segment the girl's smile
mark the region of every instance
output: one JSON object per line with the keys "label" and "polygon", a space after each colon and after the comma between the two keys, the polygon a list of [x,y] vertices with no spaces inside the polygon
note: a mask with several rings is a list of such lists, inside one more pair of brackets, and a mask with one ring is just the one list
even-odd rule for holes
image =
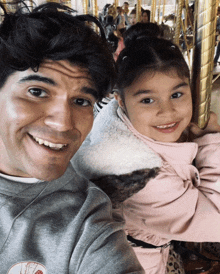
{"label": "girl's smile", "polygon": [[179,122],[173,122],[175,123],[165,124],[167,125],[155,126],[155,127],[157,130],[163,133],[170,133],[175,131],[179,125]]}
{"label": "girl's smile", "polygon": [[130,86],[124,89],[124,100],[122,100],[120,96],[117,96],[118,101],[120,106],[124,109],[134,128],[142,134],[157,141],[168,142],[174,142],[178,141],[184,131],[190,123],[192,115],[192,103],[191,92],[188,79],[179,77],[173,68],[170,72],[157,72],[153,73],[145,72],[140,75]]}

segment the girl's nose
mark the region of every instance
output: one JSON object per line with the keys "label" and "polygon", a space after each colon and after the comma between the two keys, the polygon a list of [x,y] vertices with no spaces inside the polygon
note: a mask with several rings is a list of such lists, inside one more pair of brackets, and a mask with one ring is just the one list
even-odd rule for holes
{"label": "girl's nose", "polygon": [[158,114],[161,115],[172,115],[175,111],[175,109],[172,103],[173,102],[167,101],[165,102],[161,102],[159,108]]}
{"label": "girl's nose", "polygon": [[57,131],[61,132],[65,132],[70,130],[73,129],[73,106],[71,106],[67,103],[69,102],[60,102],[50,106],[46,111],[47,114],[44,120],[44,123],[48,126]]}

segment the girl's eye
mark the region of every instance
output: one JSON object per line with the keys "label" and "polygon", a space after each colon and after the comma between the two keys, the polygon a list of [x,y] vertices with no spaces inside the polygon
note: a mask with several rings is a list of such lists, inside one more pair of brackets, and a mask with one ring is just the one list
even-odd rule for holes
{"label": "girl's eye", "polygon": [[154,102],[154,100],[150,98],[145,98],[147,99],[143,99],[141,102],[145,104],[150,104]]}
{"label": "girl's eye", "polygon": [[180,92],[175,92],[177,93],[172,94],[171,98],[173,99],[178,98],[179,98],[184,94]]}
{"label": "girl's eye", "polygon": [[36,97],[43,98],[48,96],[47,92],[39,88],[31,88],[27,91],[29,92],[34,96]]}
{"label": "girl's eye", "polygon": [[90,101],[82,98],[78,98],[74,100],[74,103],[78,105],[86,107],[87,106],[91,106],[92,105]]}

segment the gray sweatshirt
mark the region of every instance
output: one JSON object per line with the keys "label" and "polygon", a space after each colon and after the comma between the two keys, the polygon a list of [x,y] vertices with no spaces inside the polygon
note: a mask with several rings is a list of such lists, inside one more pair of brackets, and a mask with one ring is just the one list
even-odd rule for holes
{"label": "gray sweatshirt", "polygon": [[50,182],[42,182],[31,184],[12,181],[0,177],[0,274],[6,274],[13,265],[23,262],[36,262],[44,266],[47,274],[64,274],[69,273],[86,274],[95,273],[93,274],[144,273],[126,239],[123,229],[123,223],[113,221],[111,214],[111,204],[108,196],[92,183],[80,177],[76,173],[70,165],[65,174],[58,179]]}

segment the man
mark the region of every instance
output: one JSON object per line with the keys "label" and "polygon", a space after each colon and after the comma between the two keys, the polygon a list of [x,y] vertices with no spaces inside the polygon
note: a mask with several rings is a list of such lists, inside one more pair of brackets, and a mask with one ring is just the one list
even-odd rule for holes
{"label": "man", "polygon": [[70,273],[84,274],[93,273],[107,274],[124,273],[143,273],[137,260],[126,241],[121,222],[114,222],[111,215],[111,206],[109,198],[96,186],[77,174],[69,162],[91,129],[93,121],[93,104],[106,95],[114,80],[114,63],[103,39],[86,25],[85,21],[96,20],[89,16],[72,16],[70,8],[54,3],[49,3],[35,8],[31,13],[23,8],[13,14],[5,14],[5,18],[0,27],[0,113],[1,117],[0,130],[0,273],[30,273],[29,268],[34,269],[31,273],[63,274]]}
{"label": "man", "polygon": [[129,4],[126,0],[123,4],[122,8],[123,8],[125,14],[128,14],[129,12]]}
{"label": "man", "polygon": [[129,3],[125,1],[123,4],[122,8],[124,13],[125,23],[126,26],[129,26],[129,24],[130,26],[128,17],[129,9]]}

